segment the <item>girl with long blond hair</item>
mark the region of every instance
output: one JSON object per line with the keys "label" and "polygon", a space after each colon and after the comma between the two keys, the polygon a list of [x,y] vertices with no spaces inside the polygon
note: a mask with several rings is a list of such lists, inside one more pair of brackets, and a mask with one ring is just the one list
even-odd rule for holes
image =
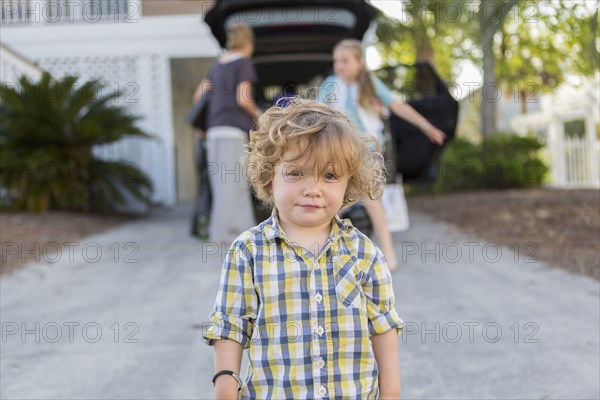
{"label": "girl with long blond hair", "polygon": [[[408,121],[417,127],[435,144],[442,145],[445,139],[445,134],[430,123],[409,105],[394,97],[390,90],[376,77],[369,73],[366,67],[363,47],[360,41],[352,39],[346,39],[338,43],[333,49],[334,69],[334,75],[327,77],[320,88],[317,99],[347,113],[350,118],[364,135],[370,135],[383,147],[384,141],[382,116],[387,108],[396,115]],[[368,200],[363,203],[372,222],[373,228],[391,271],[395,271],[397,267],[397,260],[393,246],[391,234],[388,227],[380,200]]]}

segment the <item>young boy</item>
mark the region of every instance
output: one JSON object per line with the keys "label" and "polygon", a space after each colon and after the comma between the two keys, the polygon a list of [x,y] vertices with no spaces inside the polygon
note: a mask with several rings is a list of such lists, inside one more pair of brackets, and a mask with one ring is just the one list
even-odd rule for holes
{"label": "young boy", "polygon": [[[398,340],[403,324],[395,309],[391,275],[381,251],[347,220],[342,221],[337,215],[340,209],[366,197],[375,198],[380,195],[384,184],[381,162],[373,156],[361,135],[345,115],[329,106],[308,100],[296,99],[285,108],[273,107],[259,118],[257,130],[252,132],[247,159],[250,181],[259,199],[274,206],[271,217],[257,226],[241,234],[232,245],[226,257],[210,326],[204,336],[204,341],[215,348],[213,385],[217,399],[234,399],[239,395],[244,399],[398,399],[400,391]],[[242,351],[249,348],[249,366],[245,383],[239,379]]]}

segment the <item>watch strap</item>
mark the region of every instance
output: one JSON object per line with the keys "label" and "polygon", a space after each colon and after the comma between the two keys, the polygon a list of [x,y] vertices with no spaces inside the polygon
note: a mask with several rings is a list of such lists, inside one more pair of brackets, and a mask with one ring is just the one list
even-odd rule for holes
{"label": "watch strap", "polygon": [[229,375],[231,376],[237,381],[238,385],[238,391],[240,391],[242,386],[242,384],[241,380],[238,375],[234,372],[230,370],[221,370],[214,375],[212,381],[213,385],[214,385],[217,378],[222,375]]}

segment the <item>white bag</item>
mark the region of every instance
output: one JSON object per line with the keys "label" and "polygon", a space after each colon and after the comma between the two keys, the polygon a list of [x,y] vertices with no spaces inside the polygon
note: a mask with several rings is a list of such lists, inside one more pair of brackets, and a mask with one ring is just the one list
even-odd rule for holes
{"label": "white bag", "polygon": [[384,210],[388,226],[390,232],[399,232],[407,230],[409,227],[409,218],[407,205],[401,181],[399,183],[386,185],[381,198],[381,203]]}

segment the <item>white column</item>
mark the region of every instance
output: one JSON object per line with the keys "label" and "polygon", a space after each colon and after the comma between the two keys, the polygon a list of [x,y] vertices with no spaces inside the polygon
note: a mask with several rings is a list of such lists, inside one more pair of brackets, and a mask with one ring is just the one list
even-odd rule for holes
{"label": "white column", "polygon": [[548,146],[550,150],[551,158],[551,164],[552,186],[562,186],[566,185],[565,166],[564,139],[564,126],[563,121],[555,117],[553,117],[549,125],[548,134]]}
{"label": "white column", "polygon": [[162,70],[161,73],[163,85],[160,86],[163,92],[162,99],[162,117],[161,121],[166,150],[165,158],[166,168],[166,174],[165,179],[167,185],[165,195],[165,204],[169,206],[175,205],[177,201],[176,190],[176,177],[175,154],[175,142],[173,124],[172,97],[171,68],[170,59],[167,55],[162,54],[159,59],[159,66]]}
{"label": "white column", "polygon": [[152,178],[154,185],[153,201],[168,206],[175,205],[176,201],[174,157],[174,144],[172,120],[170,69],[169,59],[166,55],[152,54],[147,54],[138,57],[138,78],[140,105],[140,111],[144,118],[140,122],[140,126],[155,138],[147,142],[141,155],[142,164]]}
{"label": "white column", "polygon": [[590,110],[586,119],[585,122],[587,149],[589,156],[590,166],[589,164],[590,182],[593,186],[600,186],[600,181],[597,149],[596,128],[596,116],[597,110]]}

